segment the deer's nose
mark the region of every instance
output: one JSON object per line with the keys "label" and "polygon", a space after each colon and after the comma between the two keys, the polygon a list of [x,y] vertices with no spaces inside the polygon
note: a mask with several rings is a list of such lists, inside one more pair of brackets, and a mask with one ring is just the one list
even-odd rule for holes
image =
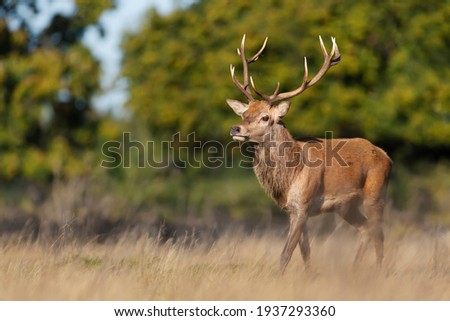
{"label": "deer's nose", "polygon": [[230,131],[230,135],[232,136],[239,135],[241,130],[240,126],[233,126]]}

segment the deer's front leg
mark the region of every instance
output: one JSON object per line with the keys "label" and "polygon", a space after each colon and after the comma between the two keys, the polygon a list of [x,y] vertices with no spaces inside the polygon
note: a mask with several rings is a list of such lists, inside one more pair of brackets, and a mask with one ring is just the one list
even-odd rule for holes
{"label": "deer's front leg", "polygon": [[305,212],[301,211],[289,211],[289,217],[290,223],[289,230],[286,242],[280,258],[280,267],[283,274],[291,258],[297,244],[300,244],[301,253],[307,267],[309,264],[309,251],[310,253],[308,236],[306,228],[307,216]]}

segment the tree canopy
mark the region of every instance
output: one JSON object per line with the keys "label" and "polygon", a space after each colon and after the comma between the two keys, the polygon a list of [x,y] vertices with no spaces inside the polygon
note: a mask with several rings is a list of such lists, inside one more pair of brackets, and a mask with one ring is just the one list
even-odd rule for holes
{"label": "tree canopy", "polygon": [[[35,207],[14,201],[24,195],[22,182],[39,182],[39,189],[52,194],[51,186],[58,181],[84,180],[90,188],[94,211],[106,215],[126,215],[140,211],[169,218],[184,216],[228,216],[241,219],[271,217],[271,201],[264,195],[251,171],[240,168],[197,166],[178,168],[175,159],[165,168],[139,168],[141,144],[152,141],[141,149],[158,160],[173,145],[161,144],[179,137],[180,156],[184,157],[201,142],[212,148],[230,143],[229,128],[240,121],[225,102],[227,98],[246,100],[233,84],[230,75],[230,64],[235,65],[237,78],[242,79],[242,65],[236,50],[245,34],[248,53],[258,50],[267,35],[268,44],[260,59],[249,67],[251,74],[261,90],[271,94],[279,80],[283,92],[298,87],[303,77],[303,57],[307,57],[311,78],[319,69],[323,60],[318,35],[322,35],[326,48],[331,49],[331,37],[336,37],[343,60],[331,69],[319,83],[292,100],[292,106],[284,121],[293,135],[324,137],[326,132],[333,131],[334,137],[365,137],[388,151],[395,163],[390,193],[394,206],[415,208],[411,212],[420,217],[431,211],[448,216],[450,133],[450,72],[447,55],[450,50],[450,7],[447,1],[438,0],[376,1],[323,0],[319,1],[271,0],[252,1],[200,0],[164,16],[151,9],[137,33],[127,35],[123,40],[124,59],[121,73],[128,85],[129,97],[126,108],[130,111],[128,119],[119,119],[97,112],[92,97],[99,91],[100,64],[82,43],[84,32],[92,26],[102,29],[99,19],[101,13],[114,6],[113,0],[90,1],[75,0],[73,12],[54,14],[43,30],[36,30],[31,22],[43,12],[38,2],[5,0],[0,8],[0,182],[10,190],[16,185],[16,197],[0,197],[0,207],[5,203],[19,203],[30,212],[37,212],[40,200]],[[115,150],[132,165],[109,170],[101,167],[103,141],[117,139],[123,145]],[[81,204],[88,188],[76,188]],[[103,207],[98,200],[109,198],[110,207]],[[234,156],[239,150],[227,149]],[[133,151],[126,151],[125,136],[128,146]]]}
{"label": "tree canopy", "polygon": [[307,56],[311,75],[320,68],[322,61],[318,35],[322,35],[327,47],[331,48],[330,36],[336,37],[343,59],[315,86],[294,100],[290,113],[286,118],[287,127],[297,135],[323,136],[325,131],[333,131],[335,136],[345,137],[362,136],[395,151],[403,146],[448,151],[450,147],[450,72],[446,55],[450,47],[450,7],[446,1],[434,0],[425,3],[417,0],[401,1],[345,1],[327,0],[316,2],[289,0],[278,1],[266,0],[256,2],[248,0],[231,3],[227,0],[200,1],[186,9],[178,10],[167,16],[162,16],[152,10],[139,33],[128,36],[123,46],[125,53],[123,74],[129,81],[130,98],[128,105],[153,133],[163,137],[179,131],[187,133],[194,131],[203,139],[219,139],[226,142],[230,125],[238,121],[223,101],[227,98],[245,99],[230,81],[229,64],[235,65],[238,78],[242,77],[240,60],[236,52],[243,34],[247,35],[248,52],[257,50],[266,36],[270,38],[263,56],[249,68],[258,85],[264,92],[272,92],[278,80],[281,84],[281,90],[290,90],[298,86],[303,76],[303,57]]}
{"label": "tree canopy", "polygon": [[95,145],[99,120],[97,113],[92,108],[91,99],[99,87],[99,63],[93,57],[89,50],[80,43],[87,26],[96,24],[101,13],[113,4],[108,0],[92,2],[82,0],[77,0],[74,14],[67,15],[57,14],[52,17],[50,23],[41,31],[34,30],[30,21],[40,14],[40,8],[35,1],[4,1],[1,10],[3,17],[0,21],[0,120],[2,124],[0,131],[0,177],[7,179],[21,177],[33,180],[45,180],[54,175],[78,175],[84,172],[87,166],[84,160],[86,149]]}

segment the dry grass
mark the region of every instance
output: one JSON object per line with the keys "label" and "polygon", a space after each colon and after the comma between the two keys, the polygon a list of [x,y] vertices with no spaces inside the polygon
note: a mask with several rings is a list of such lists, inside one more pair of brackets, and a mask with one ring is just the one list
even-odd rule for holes
{"label": "dry grass", "polygon": [[415,232],[401,238],[389,232],[386,239],[386,255],[384,268],[379,273],[371,267],[374,256],[371,250],[366,260],[357,271],[352,269],[351,263],[356,247],[356,236],[348,232],[337,232],[325,241],[312,240],[312,271],[305,272],[297,250],[286,274],[280,277],[278,266],[278,258],[283,245],[284,239],[269,232],[259,236],[248,236],[241,232],[235,232],[221,237],[216,243],[187,246],[183,243],[159,245],[155,240],[141,238],[136,241],[126,237],[116,244],[100,245],[95,243],[66,245],[57,248],[36,244],[7,244],[0,248],[0,300],[7,300],[450,300],[450,233],[436,236]]}

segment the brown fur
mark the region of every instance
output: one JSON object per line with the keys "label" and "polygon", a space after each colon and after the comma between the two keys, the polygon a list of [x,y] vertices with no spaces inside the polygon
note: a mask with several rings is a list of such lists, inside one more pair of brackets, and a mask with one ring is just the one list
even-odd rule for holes
{"label": "brown fur", "polygon": [[[287,240],[281,256],[281,267],[283,272],[289,262],[295,247],[299,244],[302,256],[307,267],[310,260],[310,253],[308,233],[306,224],[308,217],[330,211],[336,212],[361,232],[361,242],[354,261],[359,263],[370,239],[374,241],[378,265],[381,265],[383,258],[383,239],[382,220],[387,187],[392,164],[386,153],[366,140],[358,138],[350,139],[322,140],[318,139],[294,140],[280,120],[288,112],[290,104],[287,100],[298,95],[318,82],[331,67],[339,63],[341,57],[335,38],[331,38],[333,45],[330,53],[328,53],[321,37],[319,37],[324,60],[322,66],[316,75],[309,80],[307,62],[305,57],[305,73],[301,85],[292,91],[279,93],[280,82],[272,95],[266,95],[257,89],[251,77],[250,82],[255,93],[264,100],[259,101],[254,98],[249,83],[249,73],[248,66],[259,58],[267,43],[267,38],[258,52],[250,58],[245,57],[245,34],[237,51],[243,63],[243,84],[237,80],[234,67],[230,66],[231,77],[235,85],[249,100],[249,105],[235,100],[227,100],[228,105],[243,119],[239,126],[233,126],[230,132],[234,139],[240,141],[250,141],[257,144],[254,160],[254,170],[259,181],[268,194],[289,214],[290,225]],[[277,106],[273,103],[281,101]]]}
{"label": "brown fur", "polygon": [[[271,105],[265,101],[256,101],[240,105],[235,101],[228,101],[232,108],[238,107],[243,120],[241,124],[232,128],[233,137],[255,142],[254,171],[263,188],[289,216],[290,224],[287,241],[281,256],[281,267],[283,272],[291,258],[294,249],[299,243],[302,256],[307,267],[310,260],[310,250],[306,224],[308,217],[328,212],[335,212],[361,232],[361,241],[355,259],[355,263],[360,261],[370,240],[374,242],[377,258],[377,263],[381,265],[383,257],[383,241],[382,220],[387,188],[392,162],[385,152],[368,141],[360,138],[346,139],[311,139],[295,140],[280,120],[287,112],[289,104],[285,102],[277,106]],[[270,116],[269,121],[263,121],[266,115]]]}

